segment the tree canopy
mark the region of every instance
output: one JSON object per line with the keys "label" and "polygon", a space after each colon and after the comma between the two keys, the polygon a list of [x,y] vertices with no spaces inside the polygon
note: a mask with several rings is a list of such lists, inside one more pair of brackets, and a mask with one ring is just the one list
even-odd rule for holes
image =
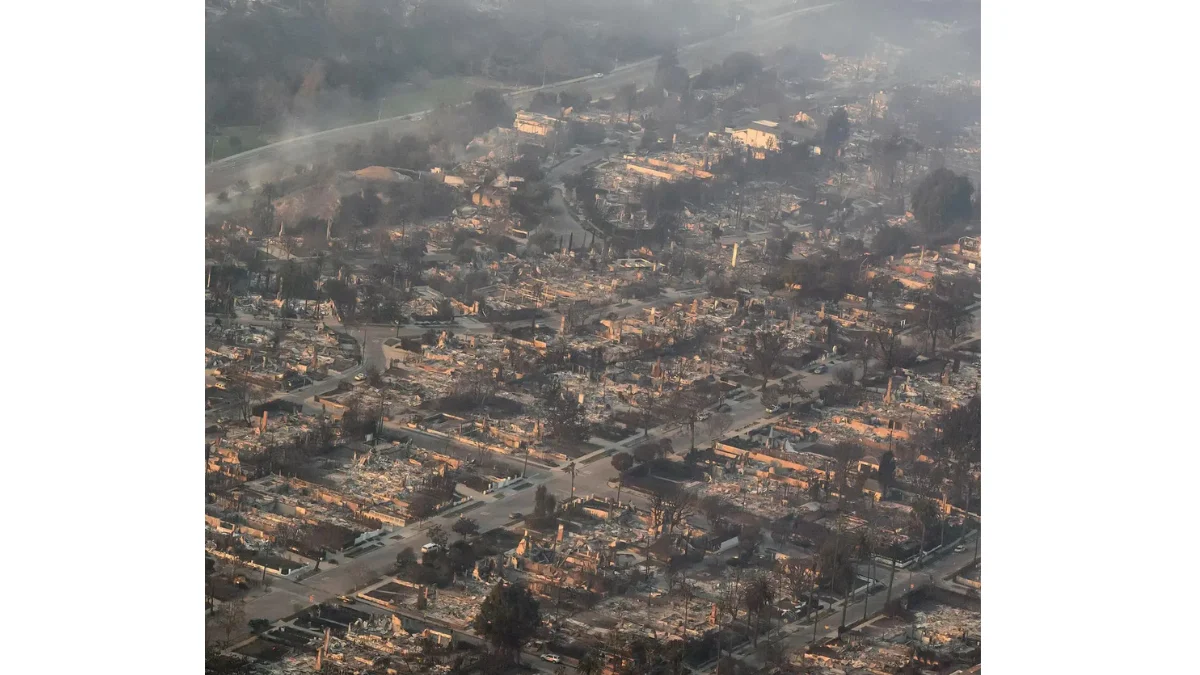
{"label": "tree canopy", "polygon": [[829,154],[833,154],[843,146],[850,137],[850,124],[847,113],[844,107],[838,107],[827,121],[824,136],[824,148]]}
{"label": "tree canopy", "polygon": [[542,622],[539,603],[525,587],[518,585],[501,582],[495,586],[483,602],[477,615],[473,622],[473,628],[490,643],[497,652],[507,655],[519,661],[522,645],[532,637]]}
{"label": "tree canopy", "polygon": [[949,169],[941,168],[930,173],[918,186],[912,196],[912,210],[917,220],[927,232],[936,233],[944,232],[961,223],[966,222],[972,218],[974,210],[971,198],[975,190],[969,179],[963,176],[959,176]]}

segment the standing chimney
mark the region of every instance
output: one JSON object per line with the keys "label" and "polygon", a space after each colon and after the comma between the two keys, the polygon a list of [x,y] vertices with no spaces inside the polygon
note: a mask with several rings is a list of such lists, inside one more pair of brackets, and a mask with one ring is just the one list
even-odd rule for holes
{"label": "standing chimney", "polygon": [[736,268],[737,259],[738,253],[738,243],[735,242],[734,244],[731,262],[731,267]]}

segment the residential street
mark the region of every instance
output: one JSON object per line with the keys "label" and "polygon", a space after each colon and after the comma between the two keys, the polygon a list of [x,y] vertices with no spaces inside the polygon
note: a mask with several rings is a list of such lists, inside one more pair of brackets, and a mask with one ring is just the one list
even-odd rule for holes
{"label": "residential street", "polygon": [[[974,534],[970,534],[965,552],[951,553],[918,570],[897,570],[892,585],[892,598],[934,584],[948,584],[942,579],[971,563],[975,556]],[[798,653],[813,642],[813,623],[803,621],[785,625],[781,630],[770,634],[770,640],[780,640],[785,653]],[[836,636],[841,621],[843,605],[840,601],[820,615],[817,625],[817,641]],[[761,653],[756,653],[753,646],[747,645],[735,653],[748,667],[761,667],[765,664]],[[882,609],[887,599],[887,586],[866,598],[868,616]],[[846,613],[848,624],[861,621],[863,617],[863,599],[853,600]],[[887,585],[891,571],[887,568],[876,573],[878,579]],[[766,637],[759,639],[759,647],[763,648]],[[716,672],[714,667],[700,672]]]}

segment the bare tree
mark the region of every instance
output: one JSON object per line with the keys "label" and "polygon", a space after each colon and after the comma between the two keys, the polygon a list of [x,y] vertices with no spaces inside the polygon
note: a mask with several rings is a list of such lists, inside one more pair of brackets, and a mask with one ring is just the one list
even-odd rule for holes
{"label": "bare tree", "polygon": [[782,382],[780,389],[780,394],[787,397],[789,410],[793,406],[794,400],[798,397],[806,397],[810,395],[809,390],[803,385],[799,377]]}
{"label": "bare tree", "polygon": [[673,532],[676,527],[681,527],[687,517],[694,513],[699,505],[699,500],[695,492],[691,490],[678,489],[666,497],[665,503],[667,508],[665,523],[669,535]]}
{"label": "bare tree", "polygon": [[721,440],[733,425],[733,417],[727,413],[714,413],[707,421],[708,432],[712,436],[714,441]]}
{"label": "bare tree", "polygon": [[217,609],[215,616],[218,625],[224,634],[226,643],[230,640],[234,632],[246,624],[244,601],[241,599],[222,603]]}
{"label": "bare tree", "polygon": [[871,336],[876,354],[883,362],[885,370],[890,372],[895,367],[901,344],[899,332],[892,326],[873,329]]}
{"label": "bare tree", "polygon": [[778,331],[758,330],[747,343],[747,351],[749,358],[755,369],[763,377],[762,391],[765,393],[769,377],[776,366],[779,356],[788,348],[788,338]]}
{"label": "bare tree", "polygon": [[844,496],[849,485],[847,477],[851,463],[860,459],[864,454],[863,448],[856,443],[845,441],[836,444],[832,450],[832,454],[838,465],[836,479],[839,493]]}
{"label": "bare tree", "polygon": [[646,391],[639,393],[636,400],[640,413],[640,418],[647,437],[651,426],[657,419],[656,413],[661,409],[660,394],[650,391]]}
{"label": "bare tree", "polygon": [[706,400],[693,390],[677,390],[673,396],[669,405],[672,419],[682,426],[686,426],[690,432],[690,449],[695,451],[695,428],[700,419]]}
{"label": "bare tree", "polygon": [[267,398],[270,392],[252,376],[248,368],[242,364],[236,364],[225,370],[224,374],[227,384],[227,390],[233,394],[244,422],[249,423],[252,412],[253,405]]}
{"label": "bare tree", "polygon": [[690,581],[684,579],[679,585],[677,594],[682,601],[684,610],[683,624],[682,625],[681,636],[685,641],[687,638],[687,629],[688,617],[691,601],[696,595],[695,589]]}

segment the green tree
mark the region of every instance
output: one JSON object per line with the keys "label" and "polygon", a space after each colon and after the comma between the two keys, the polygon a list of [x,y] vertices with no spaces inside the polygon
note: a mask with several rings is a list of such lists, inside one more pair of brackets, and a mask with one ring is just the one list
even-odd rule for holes
{"label": "green tree", "polygon": [[619,472],[625,472],[633,466],[635,460],[628,453],[622,452],[614,455],[611,460],[612,466]]}
{"label": "green tree", "polygon": [[628,83],[621,86],[618,90],[614,98],[614,104],[619,109],[625,109],[627,116],[627,125],[631,120],[632,111],[635,106],[637,97],[637,90],[636,83]]}
{"label": "green tree", "polygon": [[480,133],[496,127],[510,127],[515,119],[515,114],[499,90],[489,88],[480,90],[473,93],[470,107],[470,119],[474,133]]}
{"label": "green tree", "polygon": [[930,173],[918,186],[912,196],[912,210],[917,220],[927,232],[934,233],[944,232],[958,224],[968,221],[973,215],[972,195],[976,191],[969,179],[942,167]]}
{"label": "green tree", "polygon": [[912,237],[905,228],[898,226],[882,227],[873,237],[870,250],[877,256],[884,257],[902,255],[912,247]]}
{"label": "green tree", "polygon": [[467,537],[478,533],[479,529],[478,523],[473,518],[464,518],[460,517],[451,527],[452,531],[458,534],[464,539]]}
{"label": "green tree", "polygon": [[542,389],[542,403],[545,408],[547,422],[551,433],[555,438],[565,441],[580,441],[588,439],[590,426],[586,419],[583,407],[577,396],[565,390],[556,379]]}
{"label": "green tree", "polygon": [[883,495],[883,499],[887,499],[889,489],[894,485],[895,481],[896,464],[893,452],[889,450],[883,453],[880,458],[878,475]]}
{"label": "green tree", "polygon": [[725,58],[721,65],[721,72],[727,82],[734,84],[745,84],[760,74],[763,69],[763,63],[758,57],[748,52],[740,51],[731,54]]}
{"label": "green tree", "polygon": [[428,529],[427,533],[431,543],[433,543],[441,549],[445,549],[448,543],[448,536],[440,524],[434,524]]}
{"label": "green tree", "polygon": [[544,484],[538,487],[535,493],[534,518],[545,518],[553,515],[556,508],[556,500],[553,494],[549,493]]}
{"label": "green tree", "polygon": [[506,655],[519,663],[522,645],[534,635],[541,624],[541,619],[539,603],[525,587],[501,582],[494,587],[480,607],[479,612],[473,622],[474,629],[492,645],[496,652]]}
{"label": "green tree", "polygon": [[844,107],[838,107],[827,121],[824,135],[823,154],[836,155],[849,138],[850,134],[850,124],[847,113]]}
{"label": "green tree", "polygon": [[756,647],[759,629],[762,622],[762,616],[764,612],[770,609],[775,597],[774,591],[765,575],[756,575],[747,582],[745,597],[746,608],[749,615],[753,616],[753,643]]}
{"label": "green tree", "polygon": [[260,236],[272,236],[276,234],[275,223],[275,210],[274,201],[279,195],[279,190],[275,183],[266,183],[262,185],[259,195],[255,199],[251,210],[252,226],[255,233]]}

